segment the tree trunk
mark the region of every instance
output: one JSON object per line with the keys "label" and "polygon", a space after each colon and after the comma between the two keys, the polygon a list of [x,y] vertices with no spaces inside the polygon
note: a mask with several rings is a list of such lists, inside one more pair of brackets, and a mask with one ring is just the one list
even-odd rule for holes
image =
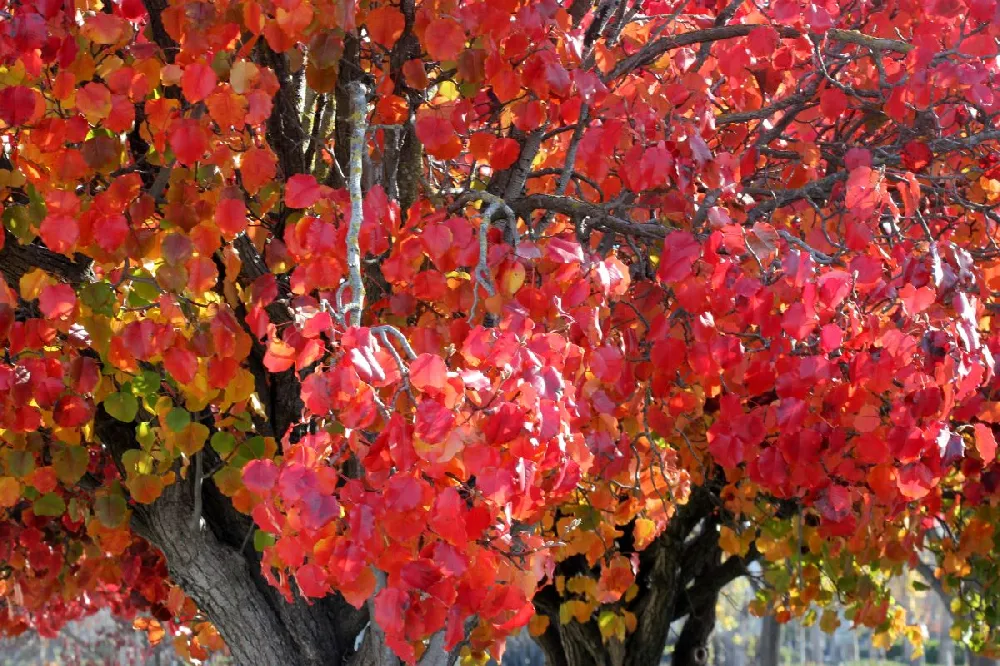
{"label": "tree trunk", "polygon": [[339,663],[354,653],[354,640],[367,621],[367,612],[356,610],[339,597],[321,600],[311,605],[300,599],[288,604],[264,578],[252,544],[240,548],[252,526],[229,507],[231,515],[217,515],[226,499],[206,482],[205,524],[194,530],[189,522],[194,510],[191,484],[179,483],[166,488],[162,497],[150,506],[137,511],[137,530],[164,553],[171,576],[212,620],[239,664],[294,664],[313,665]]}
{"label": "tree trunk", "polygon": [[768,615],[762,619],[762,624],[759,644],[757,654],[757,662],[759,666],[778,666],[780,662],[780,654],[781,626],[773,616]]}
{"label": "tree trunk", "polygon": [[812,661],[817,664],[822,664],[824,661],[824,634],[818,625],[819,624],[813,624],[810,628],[810,635],[812,646],[811,651]]}
{"label": "tree trunk", "polygon": [[[657,666],[663,660],[670,625],[683,619],[683,626],[673,650],[672,662],[673,666],[702,666],[708,662],[709,642],[715,623],[715,608],[719,593],[726,584],[745,574],[747,564],[760,555],[754,549],[745,557],[731,557],[723,561],[718,542],[719,517],[716,513],[712,492],[702,486],[694,491],[689,502],[678,510],[664,533],[646,549],[638,553],[640,560],[638,586],[641,591],[626,608],[636,616],[639,625],[623,643],[603,640],[596,619],[583,623],[572,621],[566,624],[560,623],[559,610],[562,600],[552,587],[544,588],[535,598],[536,611],[549,617],[549,627],[537,640],[549,666]],[[575,575],[599,575],[579,556],[560,562],[555,574],[570,578]],[[619,543],[624,553],[631,546],[631,531],[626,527],[626,533]]]}
{"label": "tree trunk", "polygon": [[954,643],[948,630],[940,632],[939,663],[943,666],[955,666],[955,650]]}
{"label": "tree trunk", "polygon": [[692,614],[687,618],[674,649],[672,666],[707,666],[709,658],[708,641],[715,626],[716,618],[715,604],[713,603],[710,608],[702,608],[698,615]]}

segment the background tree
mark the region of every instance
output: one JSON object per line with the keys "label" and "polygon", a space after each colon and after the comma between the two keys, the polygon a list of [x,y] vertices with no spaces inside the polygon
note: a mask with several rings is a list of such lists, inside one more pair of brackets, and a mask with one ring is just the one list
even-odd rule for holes
{"label": "background tree", "polygon": [[527,625],[554,666],[657,664],[671,624],[684,621],[672,653],[676,666],[704,663],[719,590],[759,560],[764,574],[754,611],[835,624],[834,600],[887,647],[900,635],[919,640],[887,586],[933,539],[942,580],[965,591],[962,636],[978,651],[996,644],[993,535],[996,488],[995,387],[998,168],[995,86],[1000,18],[994,0],[880,0],[849,2],[457,0],[120,0],[5,2],[0,26],[3,236],[0,301],[4,539],[6,631],[57,625],[106,604],[123,614],[150,613],[164,623],[199,623],[192,650],[215,641],[208,618],[241,664],[438,664],[499,654],[505,637]]}

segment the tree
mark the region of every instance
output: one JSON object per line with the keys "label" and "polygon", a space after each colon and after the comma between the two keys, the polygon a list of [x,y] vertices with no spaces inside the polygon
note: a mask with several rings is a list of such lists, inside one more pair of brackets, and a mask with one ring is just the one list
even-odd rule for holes
{"label": "tree", "polygon": [[1000,18],[995,0],[869,1],[846,3],[583,0],[348,0],[55,2],[6,2],[0,22],[3,238],[0,299],[3,558],[7,633],[35,625],[46,631],[103,606],[163,631],[194,624],[187,647],[197,659],[221,636],[239,664],[443,664],[500,655],[504,638],[527,626],[554,666],[658,664],[672,623],[682,624],[672,655],[676,666],[704,663],[719,590],[758,560],[763,570],[755,611],[837,627],[836,600],[885,647],[901,634],[918,641],[887,585],[927,548],[937,554],[941,583],[963,591],[962,635],[978,651],[996,644],[997,606],[991,575],[997,484],[995,374],[1000,176],[995,86]]}

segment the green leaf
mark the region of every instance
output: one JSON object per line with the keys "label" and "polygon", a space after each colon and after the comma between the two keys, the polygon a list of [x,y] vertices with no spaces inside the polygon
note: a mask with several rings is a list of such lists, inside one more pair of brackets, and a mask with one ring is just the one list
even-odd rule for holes
{"label": "green leaf", "polygon": [[257,552],[262,552],[265,548],[273,545],[276,541],[275,536],[272,534],[259,529],[255,531],[254,538],[254,547]]}
{"label": "green leaf", "polygon": [[66,509],[66,505],[63,499],[57,493],[50,492],[43,495],[33,502],[33,510],[36,515],[41,516],[57,517],[62,515]]}
{"label": "green leaf", "polygon": [[236,445],[235,437],[231,434],[226,432],[217,432],[212,435],[210,442],[213,449],[221,456],[227,456],[233,451]]}
{"label": "green leaf", "polygon": [[242,412],[234,417],[234,427],[241,432],[248,432],[254,429],[254,424],[248,412]]}
{"label": "green leaf", "polygon": [[142,422],[136,425],[136,437],[143,449],[150,449],[156,441],[156,434],[150,422]]}
{"label": "green leaf", "polygon": [[128,305],[132,307],[142,307],[150,304],[156,301],[160,295],[160,291],[157,285],[146,281],[151,279],[152,277],[147,271],[137,271],[133,277],[142,278],[142,281],[132,281],[130,284],[130,289],[127,301]]}
{"label": "green leaf", "polygon": [[138,395],[148,399],[153,402],[159,394],[162,380],[161,374],[149,370],[145,370],[132,379],[132,387],[134,392]]}
{"label": "green leaf", "polygon": [[35,468],[35,460],[34,456],[30,451],[9,449],[4,454],[6,468],[9,475],[14,477],[25,478],[33,472]]}
{"label": "green leaf", "polygon": [[260,458],[265,455],[266,447],[266,442],[264,438],[260,436],[255,436],[247,440],[245,444],[250,450],[255,458]]}
{"label": "green leaf", "polygon": [[120,494],[114,493],[110,493],[99,496],[94,502],[94,514],[101,523],[107,527],[112,528],[116,528],[122,525],[126,518],[128,508],[126,501]]}
{"label": "green leaf", "polygon": [[93,312],[107,316],[113,316],[113,306],[115,302],[115,297],[114,292],[110,283],[104,281],[84,285],[80,291],[80,297],[83,304],[90,308]]}
{"label": "green leaf", "polygon": [[28,209],[30,218],[34,225],[40,224],[47,214],[47,208],[45,202],[44,194],[29,182],[26,187],[29,198],[29,202]]}
{"label": "green leaf", "polygon": [[6,209],[3,214],[3,221],[5,226],[23,243],[28,243],[32,241],[34,237],[31,224],[30,215],[27,206],[20,205],[18,206],[12,206]]}
{"label": "green leaf", "polygon": [[165,424],[172,432],[182,432],[191,422],[191,415],[188,411],[181,408],[175,407],[165,416]]}
{"label": "green leaf", "polygon": [[53,465],[58,479],[68,485],[74,484],[81,479],[88,469],[90,457],[88,449],[81,446],[66,446],[56,451],[53,456]]}
{"label": "green leaf", "polygon": [[105,409],[111,416],[120,421],[125,422],[130,422],[134,420],[138,411],[138,403],[135,397],[130,393],[119,392],[111,394],[105,398],[103,405]]}

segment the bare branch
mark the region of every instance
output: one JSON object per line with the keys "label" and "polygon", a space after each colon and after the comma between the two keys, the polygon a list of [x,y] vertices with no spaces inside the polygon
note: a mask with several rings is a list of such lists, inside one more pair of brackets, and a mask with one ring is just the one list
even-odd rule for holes
{"label": "bare branch", "polygon": [[360,326],[365,296],[365,289],[362,278],[361,267],[360,235],[363,213],[362,177],[366,139],[367,99],[364,85],[359,81],[354,81],[349,84],[351,104],[351,133],[348,186],[351,203],[351,215],[347,238],[347,263],[349,274],[349,284],[351,289],[350,320],[352,326]]}
{"label": "bare branch", "polygon": [[[668,52],[678,48],[695,44],[705,44],[749,35],[752,31],[766,26],[750,24],[741,24],[708,28],[660,38],[653,41],[631,56],[622,60],[607,74],[602,77],[605,83],[612,81],[638,68],[649,65]],[[856,31],[842,30],[831,30],[826,33],[828,38],[848,43],[864,46],[874,50],[886,50],[906,54],[914,47],[903,41],[871,37]],[[802,37],[802,33],[795,29],[782,26],[771,26],[781,37],[792,38]]]}
{"label": "bare branch", "polygon": [[866,47],[874,51],[891,51],[902,54],[907,54],[915,47],[903,41],[884,38],[873,37],[854,30],[832,29],[825,34],[828,38],[843,42]]}

